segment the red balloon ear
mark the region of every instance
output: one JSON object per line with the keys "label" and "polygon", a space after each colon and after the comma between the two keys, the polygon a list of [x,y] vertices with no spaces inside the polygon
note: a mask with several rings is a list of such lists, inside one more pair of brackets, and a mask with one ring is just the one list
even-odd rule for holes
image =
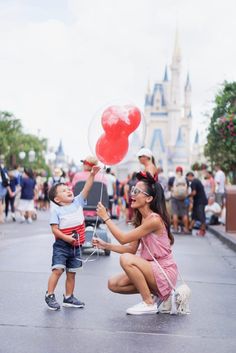
{"label": "red balloon ear", "polygon": [[125,120],[129,117],[127,116],[126,118],[127,112],[122,107],[118,106],[110,106],[103,112],[102,117],[102,124],[103,128],[107,135],[112,136],[117,136],[118,132],[120,134],[124,131],[126,124]]}
{"label": "red balloon ear", "polygon": [[120,136],[122,137],[116,136],[115,140],[105,134],[103,134],[98,140],[96,146],[96,153],[97,157],[100,161],[106,165],[113,165],[119,163],[125,156],[127,152],[128,148],[128,137],[126,136]]}
{"label": "red balloon ear", "polygon": [[125,106],[110,106],[103,112],[102,117],[102,125],[104,130],[108,135],[113,136],[117,134],[117,129],[119,132],[119,134],[129,134],[133,132],[139,125],[141,121],[141,113],[137,107],[129,105]]}
{"label": "red balloon ear", "polygon": [[139,125],[141,121],[141,113],[139,109],[137,107],[133,106],[125,106],[125,109],[127,109],[128,115],[128,121],[129,121],[126,125],[126,132],[129,134],[136,130],[136,129]]}

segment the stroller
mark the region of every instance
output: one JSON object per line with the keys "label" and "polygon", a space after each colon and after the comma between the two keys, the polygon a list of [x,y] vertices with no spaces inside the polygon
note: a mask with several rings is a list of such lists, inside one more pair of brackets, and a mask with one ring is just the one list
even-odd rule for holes
{"label": "stroller", "polygon": [[[92,240],[94,233],[95,226],[96,226],[95,237],[96,235],[101,239],[106,242],[111,242],[111,240],[107,233],[107,231],[101,227],[102,220],[97,217],[96,210],[97,205],[100,200],[107,209],[109,205],[109,199],[106,185],[98,181],[94,181],[93,185],[89,193],[87,200],[87,205],[84,206],[85,230],[85,241],[82,247],[82,251],[93,248]],[[78,181],[74,187],[74,195],[76,196],[80,193],[83,188],[85,181]],[[110,250],[104,250],[104,255],[109,256],[110,254]],[[102,190],[102,196],[101,193],[101,188]]]}

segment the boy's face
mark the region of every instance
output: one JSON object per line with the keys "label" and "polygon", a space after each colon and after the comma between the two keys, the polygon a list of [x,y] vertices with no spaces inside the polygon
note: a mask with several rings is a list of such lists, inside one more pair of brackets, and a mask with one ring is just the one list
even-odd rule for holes
{"label": "boy's face", "polygon": [[72,191],[68,186],[64,185],[59,185],[57,188],[57,194],[54,200],[59,204],[62,205],[66,205],[71,203],[74,199],[74,195]]}

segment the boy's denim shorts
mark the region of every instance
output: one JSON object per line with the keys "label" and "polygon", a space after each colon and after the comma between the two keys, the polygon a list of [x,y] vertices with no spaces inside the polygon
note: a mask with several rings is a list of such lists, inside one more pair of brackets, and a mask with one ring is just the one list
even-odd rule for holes
{"label": "boy's denim shorts", "polygon": [[79,259],[81,256],[79,247],[74,247],[61,239],[57,239],[53,245],[52,267],[52,271],[54,269],[62,269],[67,271],[68,272],[77,272],[77,271],[81,266],[82,268],[82,263]]}

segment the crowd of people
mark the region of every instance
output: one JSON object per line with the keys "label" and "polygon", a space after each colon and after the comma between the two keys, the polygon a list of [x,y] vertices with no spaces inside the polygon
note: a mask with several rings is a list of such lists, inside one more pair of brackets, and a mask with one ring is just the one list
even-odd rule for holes
{"label": "crowd of people", "polygon": [[[178,166],[175,171],[167,177],[164,173],[162,167],[156,166],[152,151],[147,148],[142,148],[137,152],[137,157],[140,163],[140,168],[144,172],[149,172],[163,187],[167,208],[171,218],[172,230],[174,233],[181,232],[188,234],[195,228],[199,228],[198,235],[204,235],[207,224],[217,224],[221,223],[225,224],[225,217],[226,213],[225,204],[225,190],[226,178],[224,173],[219,166],[215,166],[214,172],[206,168],[201,173],[200,177],[190,170],[185,175],[182,166]],[[2,159],[0,162],[1,167],[0,182],[0,224],[8,220],[32,223],[37,217],[37,210],[47,210],[51,207],[48,194],[52,185],[59,182],[64,182],[73,189],[79,180],[86,180],[88,173],[92,166],[98,164],[97,158],[88,155],[82,162],[83,170],[76,173],[66,173],[60,168],[55,168],[51,177],[46,177],[45,173],[36,174],[29,168],[15,168],[11,170],[7,170]],[[125,180],[119,180],[110,168],[107,168],[105,173],[98,173],[96,180],[102,182],[106,185],[109,199],[109,210],[112,218],[116,218],[125,219],[127,225],[131,223],[133,216],[133,210],[131,206],[131,197],[130,193],[132,188],[137,183],[136,172],[129,174]]]}
{"label": "crowd of people", "polygon": [[[225,213],[225,175],[219,166],[215,166],[214,173],[207,169],[203,171],[200,179],[191,170],[185,173],[182,166],[176,167],[175,172],[167,178],[162,168],[157,166],[151,151],[147,148],[142,148],[137,154],[141,171],[133,172],[124,180],[119,180],[110,168],[102,171],[95,157],[89,156],[82,160],[83,169],[75,173],[65,173],[61,168],[55,168],[51,177],[47,177],[41,174],[36,176],[30,168],[8,170],[4,165],[4,160],[0,161],[0,223],[9,219],[9,210],[11,214],[11,220],[31,223],[36,218],[37,210],[51,210],[50,223],[55,239],[53,246],[52,265],[52,271],[48,281],[48,286],[45,296],[47,307],[52,310],[59,310],[60,306],[54,293],[59,279],[66,270],[65,293],[63,299],[63,306],[83,308],[86,304],[74,296],[75,284],[75,275],[78,268],[82,266],[82,261],[80,257],[80,247],[85,240],[85,227],[83,207],[90,190],[96,181],[102,184],[107,190],[109,204],[107,208],[99,201],[95,213],[106,225],[111,233],[118,243],[106,242],[99,238],[94,238],[92,243],[95,247],[119,253],[122,273],[109,279],[108,288],[115,293],[126,294],[139,293],[143,301],[127,309],[127,314],[133,315],[152,314],[158,312],[161,303],[168,300],[177,281],[178,271],[177,266],[172,256],[173,234],[180,232],[186,234],[191,233],[193,228],[198,228],[197,235],[204,236],[208,224],[224,223]],[[125,233],[113,219],[122,219],[128,224],[132,224],[133,228]],[[76,186],[79,181],[84,181],[83,189],[76,193]]]}

